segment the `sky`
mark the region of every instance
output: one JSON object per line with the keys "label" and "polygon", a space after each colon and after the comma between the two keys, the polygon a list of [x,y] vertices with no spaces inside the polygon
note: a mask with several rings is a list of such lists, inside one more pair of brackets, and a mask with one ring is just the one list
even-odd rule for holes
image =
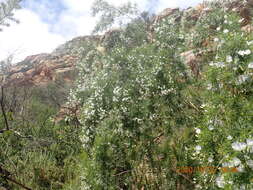
{"label": "sky", "polygon": [[[61,44],[78,36],[89,35],[96,23],[97,18],[91,17],[90,9],[94,0],[23,0],[21,4],[22,8],[14,12],[15,17],[20,21],[20,25],[12,22],[10,27],[5,27],[1,33],[0,31],[0,60],[6,59],[10,55],[14,54],[14,63],[22,60],[27,56],[42,53],[49,53]],[[203,1],[204,0],[127,0],[108,0],[106,1],[112,4],[118,6],[129,1],[137,4],[139,10],[148,10],[157,13],[161,12],[164,8],[176,8],[174,7],[186,8],[190,6],[194,6]],[[1,3],[6,0],[0,0]]]}

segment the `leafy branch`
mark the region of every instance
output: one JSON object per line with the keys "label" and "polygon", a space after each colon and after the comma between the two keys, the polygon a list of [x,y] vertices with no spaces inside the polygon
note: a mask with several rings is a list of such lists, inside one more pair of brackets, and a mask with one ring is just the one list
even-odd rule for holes
{"label": "leafy branch", "polygon": [[97,16],[99,14],[100,18],[98,22],[93,31],[95,33],[104,31],[108,29],[116,23],[122,25],[123,22],[129,20],[133,20],[134,18],[138,13],[137,7],[136,4],[132,4],[129,2],[123,5],[116,7],[103,0],[97,0],[93,3],[92,7],[91,12],[92,10],[92,16]]}
{"label": "leafy branch", "polygon": [[[10,25],[8,21],[13,21],[11,22],[19,23],[19,21],[12,16],[14,16],[13,12],[15,9],[19,9],[20,8],[20,4],[21,0],[8,0],[5,2],[1,2],[0,5],[0,25],[9,27]],[[0,31],[2,31],[2,28],[0,28]]]}

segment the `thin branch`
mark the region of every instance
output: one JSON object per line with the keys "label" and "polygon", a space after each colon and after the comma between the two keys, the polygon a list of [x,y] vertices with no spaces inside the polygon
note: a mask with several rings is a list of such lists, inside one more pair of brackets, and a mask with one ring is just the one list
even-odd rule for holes
{"label": "thin branch", "polygon": [[189,182],[194,185],[195,185],[187,176],[181,173],[174,169],[170,169],[175,172],[179,175],[181,176]]}
{"label": "thin branch", "polygon": [[4,88],[5,87],[1,86],[1,95],[0,104],[2,112],[4,119],[5,125],[7,130],[10,130],[8,122],[7,117],[4,106]]}
{"label": "thin branch", "polygon": [[161,133],[156,137],[153,139],[153,142],[157,142],[164,134],[164,132]]}
{"label": "thin branch", "polygon": [[19,182],[14,179],[10,177],[11,173],[5,169],[3,169],[0,165],[0,175],[5,179],[23,188],[24,189],[28,190],[32,190],[32,189]]}
{"label": "thin branch", "polygon": [[114,175],[112,176],[117,176],[133,171],[131,170],[127,170],[125,171],[124,171]]}

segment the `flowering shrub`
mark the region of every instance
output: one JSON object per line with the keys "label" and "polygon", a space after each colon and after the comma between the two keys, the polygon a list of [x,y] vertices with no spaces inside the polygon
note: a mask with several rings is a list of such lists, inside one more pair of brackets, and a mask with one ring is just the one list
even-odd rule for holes
{"label": "flowering shrub", "polygon": [[[99,53],[95,47],[91,48],[79,65],[81,70],[77,86],[70,94],[69,103],[81,105],[80,115],[79,119],[82,126],[82,132],[80,136],[84,148],[82,185],[83,189],[184,189],[252,189],[251,181],[253,177],[252,167],[253,139],[252,119],[253,113],[252,88],[253,48],[252,35],[241,30],[239,16],[219,8],[214,10],[209,14],[203,15],[196,21],[187,21],[185,14],[180,22],[171,16],[165,18],[155,26],[154,36],[156,41],[152,44],[148,44],[145,39],[146,33],[142,30],[138,31],[139,43],[129,43],[137,41],[136,37],[132,34],[122,32],[118,37],[118,41],[104,54]],[[200,78],[189,76],[187,68],[179,55],[183,52],[191,50],[196,48],[201,54]],[[237,168],[231,172],[222,172],[218,170],[212,173],[193,173],[181,174],[177,168],[185,166],[223,168]],[[203,41],[208,42],[208,46],[203,47]],[[128,29],[132,27],[130,23]]]}
{"label": "flowering shrub", "polygon": [[253,104],[252,100],[253,96],[251,88],[252,84],[251,63],[253,58],[252,55],[253,46],[251,45],[252,35],[242,32],[240,26],[240,19],[234,14],[224,14],[224,24],[217,27],[217,35],[215,36],[216,48],[214,56],[210,58],[211,62],[207,65],[203,74],[203,89],[202,93],[203,105],[203,110],[202,120],[196,128],[196,147],[193,147],[193,156],[198,160],[201,165],[210,165],[220,167],[236,167],[239,172],[231,173],[222,173],[218,172],[213,174],[198,175],[196,181],[199,185],[199,189],[237,189],[251,189],[253,176],[252,167],[252,149],[253,133],[252,124]]}

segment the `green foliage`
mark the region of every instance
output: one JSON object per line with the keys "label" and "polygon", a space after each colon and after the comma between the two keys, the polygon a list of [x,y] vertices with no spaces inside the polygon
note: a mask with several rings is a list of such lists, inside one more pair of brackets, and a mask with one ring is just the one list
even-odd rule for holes
{"label": "green foliage", "polygon": [[126,20],[132,20],[137,13],[136,5],[132,5],[129,1],[128,3],[118,7],[116,7],[103,0],[95,0],[92,7],[92,15],[94,16],[99,15],[100,17],[100,19],[96,26],[95,25],[94,31],[95,33],[98,32],[104,31],[110,28],[115,24],[119,24],[121,25],[123,21],[126,22]]}
{"label": "green foliage", "polygon": [[[198,132],[196,139],[196,143],[201,146],[201,150],[194,153],[196,157],[202,165],[211,164],[217,167],[236,167],[239,172],[229,172],[198,176],[198,182],[202,187],[209,188],[218,189],[217,186],[223,189],[229,189],[242,188],[251,189],[252,187],[252,143],[252,115],[253,117],[252,106],[252,73],[250,63],[252,63],[252,46],[250,42],[253,36],[241,31],[239,20],[240,19],[236,14],[223,14],[224,23],[217,27],[217,35],[215,36],[217,44],[215,53],[209,66],[205,68],[203,86],[205,86],[202,92],[204,112],[202,119],[197,128]],[[207,187],[206,183],[210,184]]]}
{"label": "green foliage", "polygon": [[[186,116],[190,113],[196,112],[189,108],[185,88],[191,84],[191,80],[185,76],[185,65],[175,56],[176,52],[172,50],[165,50],[162,46],[152,45],[145,43],[142,45],[137,44],[130,49],[124,43],[115,45],[108,54],[104,56],[97,54],[94,49],[90,55],[80,64],[86,71],[88,66],[90,72],[80,73],[79,86],[71,94],[70,102],[78,101],[82,106],[80,121],[81,121],[83,132],[80,136],[87,154],[84,159],[85,164],[83,177],[85,180],[83,186],[91,189],[140,188],[144,187],[150,189],[167,188],[174,189],[180,183],[187,188],[193,187],[181,177],[173,172],[170,168],[177,168],[177,162],[188,164],[192,162],[189,156],[183,155],[184,149],[183,145],[191,142],[190,136],[193,134],[187,129],[193,125],[192,115]],[[178,132],[182,132],[185,136],[178,138]],[[99,63],[103,67],[98,67],[96,63]],[[147,35],[143,31],[142,36]],[[179,142],[175,139],[183,139]],[[126,36],[131,39],[132,36]],[[124,41],[124,34],[122,38]]]}
{"label": "green foliage", "polygon": [[[17,23],[19,22],[18,20],[13,17],[13,12],[15,9],[19,9],[20,7],[19,3],[20,5],[21,0],[8,0],[5,2],[1,2],[0,5],[0,26],[10,26],[9,21],[13,21]],[[0,31],[2,30],[0,27]]]}
{"label": "green foliage", "polygon": [[[252,114],[252,35],[242,32],[238,14],[226,12],[222,7],[226,2],[213,2],[208,5],[211,11],[194,21],[189,20],[189,14],[183,14],[180,22],[173,16],[169,16],[158,22],[154,29],[155,43],[149,44],[146,40],[146,22],[137,19],[124,27],[104,45],[108,50],[105,55],[99,54],[95,48],[79,63],[84,72],[80,72],[77,88],[71,91],[69,102],[78,102],[81,107],[81,112],[79,117],[82,127],[82,132],[80,136],[85,152],[82,156],[83,163],[82,186],[85,189],[218,189],[251,188],[252,172]],[[186,74],[190,72],[180,57],[181,53],[192,49],[201,54],[201,66],[197,65],[201,71],[199,79]],[[217,171],[214,173],[192,172],[181,173],[176,169],[181,166],[204,167],[210,165],[217,168],[224,167],[237,167],[238,173]]]}
{"label": "green foliage", "polygon": [[[12,131],[7,131],[0,135],[1,152],[0,156],[1,166],[15,175],[16,180],[33,189],[64,189],[66,184],[70,184],[77,180],[79,175],[78,171],[79,171],[78,157],[81,152],[81,143],[78,141],[79,129],[65,125],[55,125],[50,120],[56,110],[44,104],[35,99],[29,99],[30,102],[25,110],[29,117],[25,116],[25,118],[20,118],[16,116],[13,121],[9,120],[12,129],[16,131],[20,134],[27,137],[23,138]],[[12,189],[19,189],[19,187],[13,184],[8,183]]]}

